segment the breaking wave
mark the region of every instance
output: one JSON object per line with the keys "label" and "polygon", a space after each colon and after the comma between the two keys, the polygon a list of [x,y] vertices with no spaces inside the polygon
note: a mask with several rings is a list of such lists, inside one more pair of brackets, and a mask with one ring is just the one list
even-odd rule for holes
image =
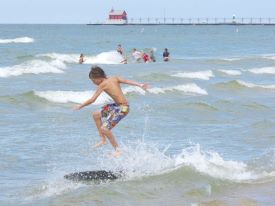
{"label": "breaking wave", "polygon": [[[85,60],[83,64],[121,64],[121,63],[123,60],[123,58],[118,52],[114,51],[111,51],[107,52],[103,52],[96,55],[95,56],[87,55],[83,54],[85,55],[84,61]],[[51,53],[48,53],[44,54],[36,55],[39,57],[47,57],[53,59],[59,60],[68,63],[78,63],[80,54],[69,54]]]}
{"label": "breaking wave", "polygon": [[262,67],[264,68],[259,68],[249,69],[248,71],[255,74],[275,74],[275,67]]}
{"label": "breaking wave", "polygon": [[177,77],[184,78],[196,79],[207,80],[208,80],[212,77],[214,77],[213,72],[211,70],[207,70],[207,71],[189,72],[178,73],[171,76]]}
{"label": "breaking wave", "polygon": [[256,88],[271,89],[275,89],[275,85],[260,85],[247,82],[239,80],[237,80],[237,83],[243,86],[250,88]]}
{"label": "breaking wave", "polygon": [[[34,95],[39,96],[37,97],[43,98],[51,102],[58,103],[82,103],[89,98],[94,94],[94,91],[34,91]],[[188,84],[184,85],[180,85],[171,87],[162,88],[158,88],[156,87],[154,88],[148,89],[148,92],[152,94],[164,94],[167,92],[174,92],[172,91],[178,92],[176,91],[181,92],[192,95],[207,95],[207,91],[203,89],[202,89],[195,84]],[[144,95],[146,94],[146,91],[138,87],[127,87],[123,89],[123,93],[126,95],[133,93]],[[111,101],[111,99],[107,94],[103,92],[97,99],[93,104],[98,105],[106,103]]]}
{"label": "breaking wave", "polygon": [[225,83],[220,83],[216,84],[217,87],[222,88],[236,89],[245,88],[252,88],[269,89],[273,90],[275,89],[275,85],[260,85],[248,82],[247,82],[240,80],[232,80],[234,81],[230,81]]}
{"label": "breaking wave", "polygon": [[0,68],[0,77],[21,76],[19,75],[28,74],[32,74],[51,73],[63,73],[66,66],[62,61],[56,60],[49,62],[44,61],[40,60],[33,60],[22,63],[22,64],[9,67],[4,67]]}
{"label": "breaking wave", "polygon": [[[176,157],[176,161],[175,166],[189,166],[193,168],[197,171],[215,178],[237,182],[255,180],[271,177],[275,177],[275,172],[272,171],[266,172],[264,167],[262,171],[256,170],[257,166],[254,166],[255,168],[245,163],[237,161],[228,160],[224,160],[217,152],[213,151],[203,151],[198,143],[197,145],[189,147],[190,148],[183,149],[182,153]],[[274,170],[274,165],[272,167]],[[270,168],[267,169],[270,170]]]}
{"label": "breaking wave", "polygon": [[237,70],[227,70],[222,69],[218,70],[218,71],[227,75],[234,76],[240,75],[243,73],[241,71]]}
{"label": "breaking wave", "polygon": [[[202,176],[213,178],[216,183],[216,181],[229,181],[235,183],[245,183],[266,182],[273,181],[275,176],[274,167],[274,162],[269,159],[274,159],[275,154],[274,150],[257,158],[246,164],[240,161],[228,160],[224,159],[220,154],[214,151],[204,151],[199,144],[193,145],[183,148],[179,154],[172,155],[168,155],[169,146],[161,149],[154,145],[145,143],[144,141],[137,141],[125,144],[121,143],[121,147],[123,151],[123,155],[119,158],[108,158],[105,154],[101,152],[96,155],[96,162],[94,167],[98,170],[117,171],[123,171],[124,176],[121,181],[135,180],[145,182],[151,181],[148,177],[154,176],[154,181],[168,181],[172,184],[180,178],[188,179],[191,175],[192,179],[195,177]],[[68,174],[72,171],[84,171],[91,170],[93,166],[85,164],[77,168],[70,166],[68,168],[54,169],[53,178],[49,179],[41,185],[32,189],[32,196],[41,197],[47,197],[55,195],[59,195],[65,192],[72,191],[87,186],[84,182],[76,183],[68,181],[63,178],[64,174]],[[269,160],[269,164],[268,168],[261,162]]]}
{"label": "breaking wave", "polygon": [[20,38],[8,39],[0,39],[0,44],[16,43],[30,43],[34,42],[34,39],[29,37],[18,37]]}

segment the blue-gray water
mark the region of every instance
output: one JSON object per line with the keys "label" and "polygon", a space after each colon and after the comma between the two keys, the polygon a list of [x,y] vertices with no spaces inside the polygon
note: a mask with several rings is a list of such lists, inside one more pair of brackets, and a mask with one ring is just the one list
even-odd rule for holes
{"label": "blue-gray water", "polygon": [[[275,26],[265,26],[122,26],[50,25],[0,25],[0,147],[0,205],[191,205],[274,205],[275,189]],[[138,88],[125,85],[123,89],[131,105],[131,113],[113,130],[123,150],[123,155],[119,158],[111,158],[107,155],[112,151],[111,145],[96,150],[91,147],[100,139],[90,113],[111,100],[104,94],[95,104],[76,112],[71,109],[77,103],[83,102],[93,94],[95,87],[87,77],[92,64],[99,64],[110,76],[119,75],[132,80],[149,83],[151,87],[146,93]],[[98,169],[115,170],[125,170],[126,177],[118,181],[99,184],[91,183],[76,183],[63,179],[64,175],[72,172]],[[133,47],[142,50],[154,49],[157,59],[157,63],[134,63],[129,56],[129,65],[118,64],[122,58],[114,51],[120,42],[128,55]],[[166,46],[170,51],[172,60],[167,63],[161,62],[161,53]],[[86,64],[81,65],[77,63],[80,52],[87,56]]]}

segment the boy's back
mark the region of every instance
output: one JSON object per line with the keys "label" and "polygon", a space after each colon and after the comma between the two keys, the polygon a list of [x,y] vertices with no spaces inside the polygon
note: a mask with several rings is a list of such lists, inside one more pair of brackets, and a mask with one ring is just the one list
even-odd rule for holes
{"label": "boy's back", "polygon": [[114,76],[115,77],[109,77],[104,80],[99,86],[102,90],[108,94],[115,102],[115,103],[120,104],[128,104],[128,103],[123,93],[120,84],[122,79],[123,78]]}

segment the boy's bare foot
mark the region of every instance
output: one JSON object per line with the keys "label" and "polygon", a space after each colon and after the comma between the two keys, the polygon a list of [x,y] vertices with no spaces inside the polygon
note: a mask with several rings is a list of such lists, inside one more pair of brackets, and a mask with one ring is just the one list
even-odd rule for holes
{"label": "boy's bare foot", "polygon": [[122,153],[123,152],[119,149],[116,149],[114,153],[111,154],[111,156],[115,157],[119,157]]}
{"label": "boy's bare foot", "polygon": [[97,148],[102,146],[106,144],[106,141],[101,141],[97,143],[93,146],[93,148]]}

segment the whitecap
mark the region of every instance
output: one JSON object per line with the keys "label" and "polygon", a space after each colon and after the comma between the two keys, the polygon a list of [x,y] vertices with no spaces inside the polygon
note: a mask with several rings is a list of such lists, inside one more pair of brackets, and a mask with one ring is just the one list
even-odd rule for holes
{"label": "whitecap", "polygon": [[[116,51],[110,51],[106,52],[103,52],[93,56],[91,55],[85,55],[83,64],[122,64],[120,63],[124,60],[122,55],[121,55]],[[36,56],[39,57],[48,57],[52,59],[56,59],[67,63],[78,63],[80,54],[70,54],[52,53],[48,53],[44,54],[40,54]]]}
{"label": "whitecap", "polygon": [[8,39],[0,39],[0,44],[16,43],[30,43],[34,42],[34,39],[29,37],[18,37],[20,38]]}
{"label": "whitecap", "polygon": [[201,173],[206,174],[212,177],[221,179],[226,180],[236,181],[237,182],[251,180],[255,180],[267,177],[274,175],[273,173],[267,173],[263,171],[261,172],[257,172],[250,169],[247,164],[240,161],[224,160],[217,152],[213,151],[205,151],[201,150],[200,146],[199,144],[189,147],[183,150],[181,154],[176,156],[175,165],[179,167],[184,166],[190,166]]}
{"label": "whitecap", "polygon": [[210,70],[208,70],[206,71],[189,72],[185,72],[179,73],[172,75],[174,77],[186,78],[195,79],[208,80],[212,77],[214,77],[213,72]]}
{"label": "whitecap", "polygon": [[32,74],[51,73],[63,73],[66,66],[63,62],[57,60],[49,62],[44,61],[40,60],[31,60],[33,61],[29,61],[22,63],[22,64],[9,67],[4,67],[0,68],[0,77],[21,76],[19,75],[28,74]]}
{"label": "whitecap", "polygon": [[[94,93],[94,91],[49,91],[35,91],[34,94],[42,98],[46,99],[51,102],[58,103],[76,103],[80,104],[84,102],[88,99],[91,98]],[[96,105],[104,104],[105,103],[110,101],[111,99],[106,93],[102,93],[93,104]]]}
{"label": "whitecap", "polygon": [[243,81],[241,80],[237,80],[238,83],[243,86],[250,88],[256,88],[271,89],[275,89],[275,85],[260,85],[248,82]]}
{"label": "whitecap", "polygon": [[237,70],[227,70],[222,69],[218,70],[218,71],[223,73],[227,75],[234,76],[240,75],[243,73],[241,71]]}
{"label": "whitecap", "polygon": [[275,67],[261,67],[263,68],[259,68],[249,69],[248,71],[255,74],[275,74]]}
{"label": "whitecap", "polygon": [[[34,91],[35,95],[48,100],[48,101],[56,103],[78,103],[78,104],[82,103],[93,96],[94,92],[95,91]],[[159,94],[168,92],[177,91],[183,92],[187,94],[204,95],[208,95],[207,91],[199,87],[195,84],[188,84],[184,85],[180,85],[162,88],[158,88],[158,87],[148,89],[147,91],[152,94]],[[127,88],[123,88],[123,93],[126,95],[132,93],[140,94],[141,95],[145,95],[146,91],[138,87],[125,87]],[[97,99],[93,104],[98,105],[106,103],[113,101],[112,100],[110,96],[103,92]]]}

